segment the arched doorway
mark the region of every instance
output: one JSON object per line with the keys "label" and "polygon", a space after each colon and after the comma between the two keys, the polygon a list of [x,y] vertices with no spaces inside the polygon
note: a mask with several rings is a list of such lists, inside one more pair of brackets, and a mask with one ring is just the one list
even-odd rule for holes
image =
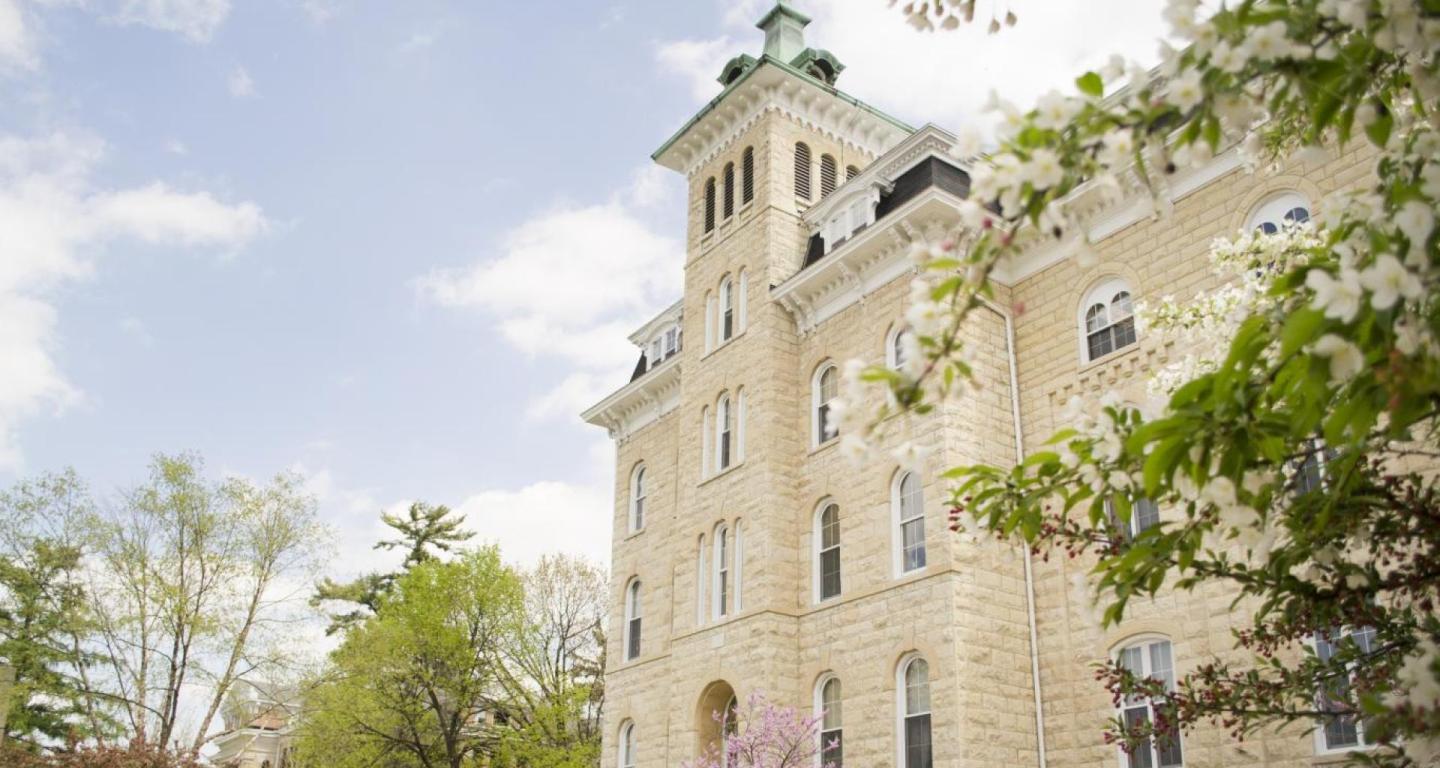
{"label": "arched doorway", "polygon": [[724,765],[725,748],[728,737],[736,732],[737,725],[738,699],[732,686],[726,681],[716,681],[706,686],[697,703],[695,714],[695,730],[697,735],[696,754],[703,755],[713,751],[721,757],[720,764]]}

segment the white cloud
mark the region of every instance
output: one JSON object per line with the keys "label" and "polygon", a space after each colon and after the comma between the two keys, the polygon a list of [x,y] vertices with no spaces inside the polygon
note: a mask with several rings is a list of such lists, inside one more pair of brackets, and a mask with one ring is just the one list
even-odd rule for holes
{"label": "white cloud", "polygon": [[655,54],[657,62],[663,69],[677,73],[689,81],[692,94],[698,100],[707,101],[717,95],[721,88],[717,79],[724,64],[732,57],[742,52],[757,53],[747,49],[759,46],[739,44],[728,35],[706,40],[687,39],[663,42],[657,45]]}
{"label": "white cloud", "polygon": [[52,294],[59,285],[91,275],[96,257],[111,243],[126,238],[154,245],[231,250],[262,234],[267,220],[254,203],[226,204],[204,192],[184,193],[159,182],[130,189],[110,190],[99,187],[91,178],[105,151],[102,142],[58,133],[38,138],[0,135],[0,361],[0,469],[16,468],[22,461],[16,432],[22,421],[44,411],[58,412],[78,401],[82,393],[62,375],[52,355],[58,342]]}
{"label": "white cloud", "polygon": [[585,556],[603,563],[609,563],[613,511],[611,497],[607,487],[587,486],[544,480],[515,490],[488,490],[470,496],[453,508],[466,516],[466,527],[476,532],[475,543],[497,543],[506,562],[529,566],[543,554],[559,552]]}
{"label": "white cloud", "polygon": [[413,32],[397,49],[399,53],[406,54],[427,49],[433,46],[438,40],[439,36],[437,33],[423,32]]}
{"label": "white cloud", "polygon": [[[1074,91],[1073,80],[1088,67],[1099,66],[1112,52],[1154,62],[1156,42],[1165,32],[1155,0],[1111,0],[1104,5],[1015,0],[1012,4],[1020,23],[995,35],[986,34],[987,18],[952,32],[918,33],[905,22],[902,12],[886,3],[849,0],[810,0],[799,7],[814,19],[805,32],[808,44],[833,52],[847,66],[838,83],[843,90],[915,124],[933,122],[952,129],[968,124],[987,126],[993,122],[979,111],[992,88],[1024,107],[1050,88]],[[729,33],[710,40],[685,40],[663,43],[657,49],[657,61],[688,80],[697,99],[709,100],[721,90],[714,79],[728,57],[741,53],[758,54],[764,39],[752,26],[770,4],[765,0],[726,3],[725,22],[735,29],[735,43]]]}
{"label": "white cloud", "polygon": [[301,0],[300,7],[313,23],[319,25],[328,22],[338,14],[340,9],[338,0]]}
{"label": "white cloud", "polygon": [[27,18],[19,0],[0,0],[0,74],[17,71],[32,70],[39,64],[39,58],[33,31],[27,22]]}
{"label": "white cloud", "polygon": [[242,66],[237,66],[231,73],[227,80],[227,85],[230,95],[235,98],[250,98],[257,95],[255,84],[247,70]]}
{"label": "white cloud", "polygon": [[226,19],[230,10],[230,0],[123,0],[112,19],[120,24],[136,24],[179,34],[193,42],[207,42]]}
{"label": "white cloud", "polygon": [[[666,199],[673,180],[666,174],[647,169],[635,172],[628,187],[616,192],[608,202],[586,206],[562,205],[517,225],[501,239],[497,255],[490,255],[465,268],[435,271],[415,281],[422,295],[440,306],[477,309],[493,317],[504,338],[514,347],[533,356],[546,355],[570,362],[584,377],[573,377],[530,405],[529,413],[535,417],[560,415],[560,405],[573,406],[584,392],[607,391],[623,383],[639,352],[625,339],[630,332],[680,296],[684,246],[676,239],[656,232],[647,219],[647,210]],[[572,419],[582,405],[563,415]],[[603,389],[595,381],[609,382]]]}

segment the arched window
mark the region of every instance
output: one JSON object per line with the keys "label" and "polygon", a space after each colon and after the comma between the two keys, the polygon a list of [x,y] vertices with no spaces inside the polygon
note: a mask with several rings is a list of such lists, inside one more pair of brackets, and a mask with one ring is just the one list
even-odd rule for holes
{"label": "arched window", "polygon": [[807,202],[811,200],[812,189],[811,184],[811,152],[807,144],[800,142],[795,145],[794,158],[794,166],[795,182],[794,187],[796,197]]}
{"label": "arched window", "polygon": [[619,756],[618,765],[622,768],[635,768],[637,754],[635,724],[631,721],[626,721],[621,727],[619,743]]}
{"label": "arched window", "polygon": [[713,588],[714,602],[712,608],[712,616],[717,619],[728,616],[730,589],[730,547],[728,527],[721,523],[714,531],[714,565]]}
{"label": "arched window", "polygon": [[735,175],[735,167],[733,163],[727,163],[723,172],[723,216],[727,219],[733,215],[734,211]]}
{"label": "arched window", "polygon": [[[1159,639],[1139,642],[1122,648],[1117,655],[1117,661],[1133,675],[1142,678],[1151,678],[1163,683],[1167,691],[1174,689],[1174,672],[1172,660],[1171,644],[1168,640]],[[1181,742],[1177,734],[1172,737],[1158,737],[1138,746],[1130,755],[1121,750],[1121,764],[1126,768],[1170,768],[1183,765]],[[1120,716],[1127,726],[1134,727],[1155,721],[1154,702],[1150,697],[1130,695],[1121,702]]]}
{"label": "arched window", "polygon": [[742,205],[750,203],[754,196],[754,152],[753,147],[747,147],[744,151],[742,157],[741,184],[741,193]]}
{"label": "arched window", "polygon": [[899,371],[907,361],[907,347],[910,343],[910,339],[913,335],[913,331],[903,325],[897,324],[892,327],[887,335],[886,346],[886,361],[889,368]]}
{"label": "arched window", "polygon": [[641,582],[637,579],[632,579],[626,591],[625,608],[625,656],[627,660],[632,660],[638,657],[641,651],[642,608],[641,597]]}
{"label": "arched window", "polygon": [[707,575],[706,556],[707,549],[705,535],[701,534],[698,540],[695,581],[696,585],[696,626],[705,624],[706,586]]}
{"label": "arched window", "polygon": [[822,200],[837,189],[838,169],[835,158],[828,154],[823,154],[820,162],[821,194]]}
{"label": "arched window", "polygon": [[729,395],[722,395],[717,402],[716,409],[716,472],[724,471],[730,467],[733,459],[734,439],[734,416],[732,404]]}
{"label": "arched window", "polygon": [[846,181],[852,180],[860,174],[860,170],[857,166],[851,165],[846,166]]}
{"label": "arched window", "polygon": [[815,518],[814,535],[816,544],[815,561],[815,577],[817,601],[824,601],[840,595],[842,587],[841,578],[841,564],[839,506],[832,501],[824,501],[821,505]]}
{"label": "arched window", "polygon": [[726,276],[721,282],[719,289],[719,327],[720,331],[719,342],[724,343],[732,338],[736,330],[735,301],[733,283],[730,277]]}
{"label": "arched window", "polygon": [[833,404],[838,398],[839,375],[837,366],[827,363],[818,370],[812,384],[812,402],[814,417],[814,435],[815,445],[820,445],[838,436],[838,423],[832,411]]}
{"label": "arched window", "polygon": [[1247,219],[1246,230],[1258,230],[1265,234],[1275,234],[1286,224],[1306,222],[1310,217],[1310,205],[1307,199],[1295,192],[1284,192],[1270,198],[1256,208]]}
{"label": "arched window", "polygon": [[839,678],[831,674],[826,674],[817,685],[815,693],[814,715],[819,721],[820,726],[819,731],[820,746],[819,763],[828,768],[843,768],[842,711],[842,688]]}
{"label": "arched window", "polygon": [[642,462],[633,469],[630,486],[630,532],[637,532],[644,528],[645,520],[646,482],[646,469]]}
{"label": "arched window", "polygon": [[704,231],[708,233],[714,230],[715,224],[716,202],[716,181],[714,177],[710,177],[706,182],[704,190]]}
{"label": "arched window", "polygon": [[701,420],[702,445],[701,456],[702,462],[701,473],[702,477],[707,477],[713,474],[714,468],[712,445],[712,423],[710,407],[705,405],[702,409]]}
{"label": "arched window", "polygon": [[[1374,736],[1366,733],[1366,720],[1355,714],[1354,696],[1350,692],[1354,667],[1352,661],[1343,675],[1336,673],[1328,678],[1328,684],[1316,693],[1319,708],[1328,714],[1323,717],[1323,727],[1316,731],[1317,749],[1322,753],[1345,752],[1372,746],[1376,743]],[[1376,629],[1367,627],[1319,632],[1313,636],[1315,654],[1320,662],[1329,663],[1348,643],[1355,646],[1349,653],[1367,655],[1377,651]]]}
{"label": "arched window", "polygon": [[1136,339],[1132,299],[1128,286],[1117,278],[1109,278],[1091,290],[1082,306],[1081,324],[1085,339],[1086,361],[1092,361],[1134,344]]}
{"label": "arched window", "polygon": [[898,669],[897,681],[900,745],[899,743],[900,763],[905,768],[933,768],[933,759],[931,733],[931,708],[928,663],[920,656],[910,656],[903,660]]}
{"label": "arched window", "polygon": [[904,471],[897,476],[892,493],[892,505],[895,523],[895,562],[897,575],[925,568],[927,559],[926,554],[925,525],[922,485],[919,478],[914,472]]}

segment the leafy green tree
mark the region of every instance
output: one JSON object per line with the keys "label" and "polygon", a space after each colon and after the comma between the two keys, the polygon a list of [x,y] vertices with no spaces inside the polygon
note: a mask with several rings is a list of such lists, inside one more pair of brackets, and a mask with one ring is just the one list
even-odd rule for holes
{"label": "leafy green tree", "polygon": [[[902,408],[924,411],[975,376],[959,332],[968,315],[991,299],[993,270],[1029,242],[1052,239],[1083,267],[1096,259],[1084,225],[1066,205],[1077,194],[1117,196],[1128,178],[1147,190],[1157,218],[1169,215],[1171,175],[1235,146],[1248,166],[1318,157],[1361,142],[1374,174],[1322,201],[1317,222],[1217,246],[1214,257],[1233,274],[1227,295],[1197,296],[1192,307],[1157,308],[1158,332],[1179,337],[1207,328],[1215,345],[1201,345],[1186,369],[1160,372],[1157,407],[1144,411],[1111,403],[1075,408],[1068,426],[1012,467],[970,466],[951,469],[955,526],[970,519],[997,536],[1019,538],[1035,556],[1063,552],[1084,562],[1103,623],[1122,621],[1131,600],[1170,590],[1230,590],[1252,614],[1252,626],[1236,637],[1240,660],[1203,664],[1168,686],[1112,666],[1101,675],[1115,696],[1154,695],[1156,722],[1113,722],[1108,737],[1131,749],[1208,720],[1240,736],[1292,722],[1311,728],[1362,724],[1368,740],[1383,746],[1353,758],[1385,765],[1434,765],[1440,761],[1440,503],[1433,474],[1440,451],[1440,257],[1435,230],[1440,184],[1440,7],[1429,0],[1239,0],[1203,10],[1198,0],[1169,0],[1163,13],[1184,48],[1165,47],[1154,71],[1120,59],[1077,78],[1074,95],[1051,92],[1029,112],[994,98],[1002,122],[999,150],[970,164],[970,198],[960,206],[965,229],[939,242],[916,244],[912,254],[923,271],[908,315],[917,335],[914,359],[901,372],[851,365],[849,402],[860,403],[862,381],[884,382]],[[920,29],[956,28],[973,12],[973,1],[908,3],[903,10]],[[1141,498],[1177,513],[1133,538],[1119,533]],[[874,436],[899,420],[862,417],[848,429],[848,453],[865,455]]]}
{"label": "leafy green tree", "polygon": [[499,736],[495,715],[503,710],[506,657],[518,641],[525,621],[523,588],[520,576],[502,564],[497,548],[486,547],[464,553],[448,563],[428,557],[397,578],[389,591],[379,599],[375,615],[352,626],[331,658],[330,668],[307,695],[297,741],[300,759],[338,768],[366,766],[469,766],[494,754]]}
{"label": "leafy green tree", "polygon": [[311,604],[317,606],[330,602],[348,603],[356,606],[348,612],[331,615],[327,634],[348,629],[375,612],[381,599],[399,576],[415,566],[433,559],[440,552],[450,552],[473,537],[475,533],[462,530],[464,518],[443,505],[432,506],[423,502],[414,502],[409,507],[405,517],[382,512],[382,522],[399,533],[399,538],[381,541],[373,547],[378,550],[403,549],[406,554],[400,571],[384,573],[378,572],[366,573],[348,582],[337,582],[327,577],[317,585]]}
{"label": "leafy green tree", "polygon": [[70,736],[102,737],[114,730],[108,708],[97,702],[87,678],[96,659],[84,641],[91,628],[82,574],[83,529],[94,509],[86,488],[72,470],[21,483],[9,491],[0,492],[0,659],[12,666],[16,678],[8,701],[0,702],[0,707],[10,706],[2,741],[36,750],[45,745],[61,743]]}

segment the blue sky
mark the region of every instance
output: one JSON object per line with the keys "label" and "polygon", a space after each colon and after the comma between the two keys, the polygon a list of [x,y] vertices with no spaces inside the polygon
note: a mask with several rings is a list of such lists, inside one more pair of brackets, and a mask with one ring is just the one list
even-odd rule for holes
{"label": "blue sky", "polygon": [[[214,471],[263,476],[288,468],[304,473],[339,535],[339,571],[353,570],[376,535],[378,511],[416,498],[463,507],[475,529],[520,562],[557,548],[608,559],[612,454],[603,431],[580,423],[578,411],[623,383],[634,356],[624,335],[679,296],[684,221],[681,179],[648,163],[648,155],[711,94],[721,62],[739,52],[758,53],[764,1],[476,2],[299,0],[0,0],[0,482],[73,465],[104,494],[140,479],[151,452],[198,450]],[[881,0],[803,0],[797,4],[815,17],[808,40],[849,64],[839,85],[916,125],[931,121],[953,128],[973,119],[991,86],[1023,104],[1118,50],[1149,60],[1159,28],[1157,3],[1133,0],[1053,5],[1015,0],[1022,25],[1003,34],[917,35]]]}

